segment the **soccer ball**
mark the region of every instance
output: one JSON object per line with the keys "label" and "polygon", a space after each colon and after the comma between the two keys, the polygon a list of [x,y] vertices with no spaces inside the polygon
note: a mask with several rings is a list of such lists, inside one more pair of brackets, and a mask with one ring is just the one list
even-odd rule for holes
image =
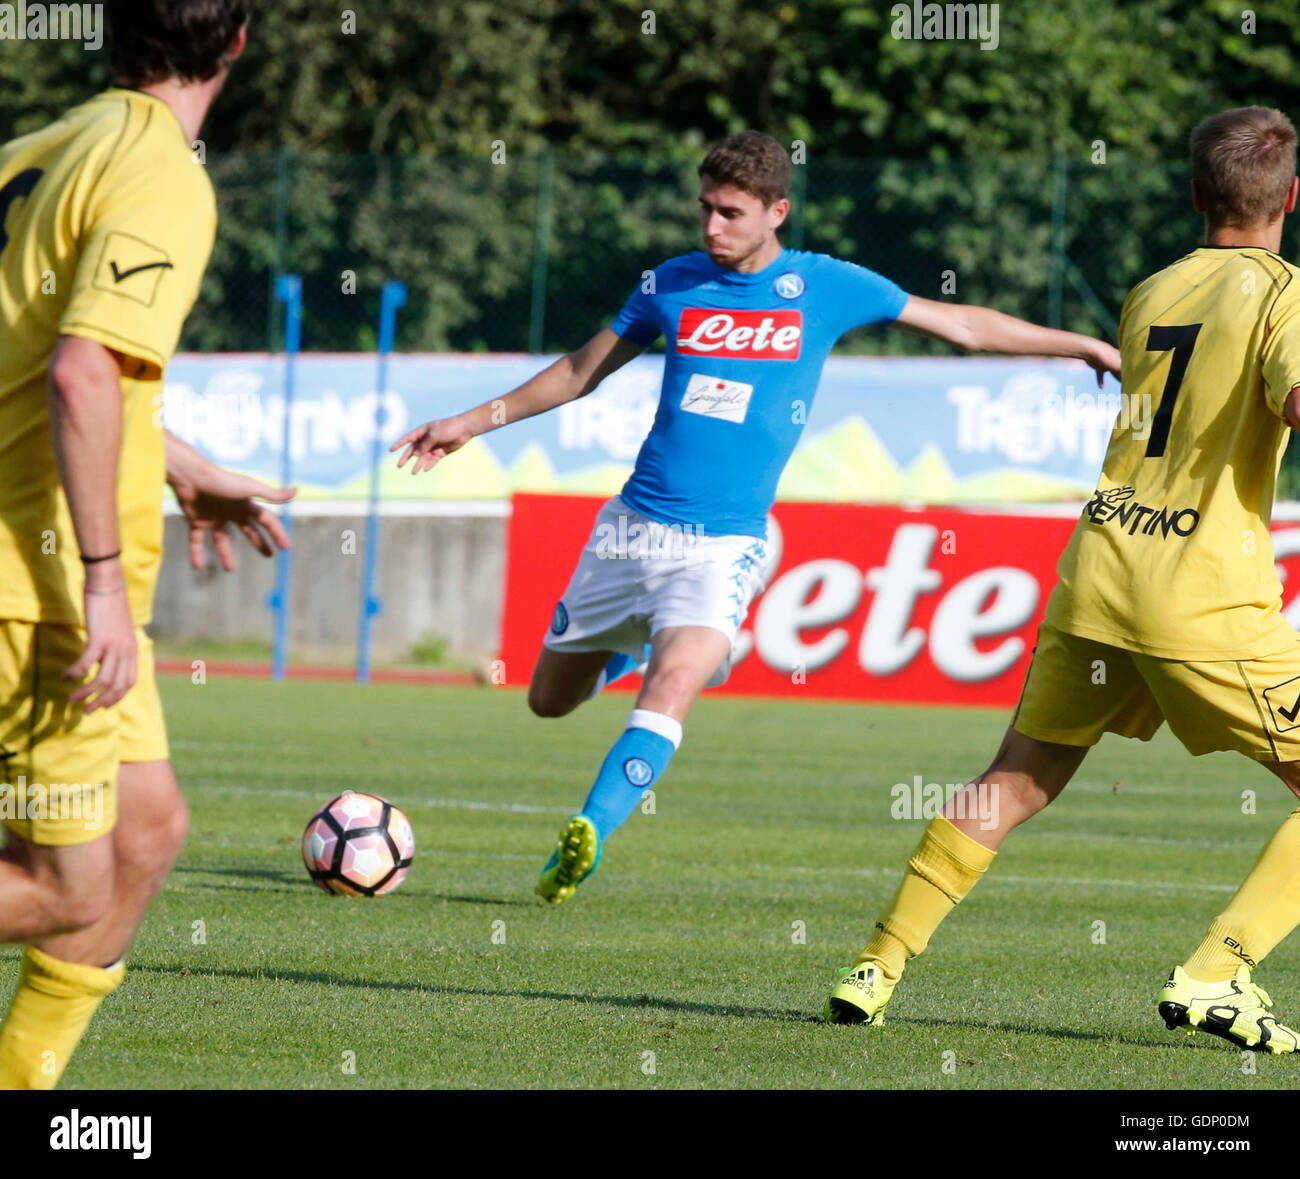
{"label": "soccer ball", "polygon": [[309,821],[303,836],[303,857],[309,875],[323,889],[332,893],[356,896],[380,896],[394,891],[406,877],[413,859],[415,847],[411,825],[405,814],[381,796],[349,790],[329,802]]}

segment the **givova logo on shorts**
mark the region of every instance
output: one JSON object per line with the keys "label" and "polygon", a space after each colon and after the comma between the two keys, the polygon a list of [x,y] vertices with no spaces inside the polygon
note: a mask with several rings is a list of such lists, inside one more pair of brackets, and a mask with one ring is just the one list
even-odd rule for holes
{"label": "givova logo on shorts", "polygon": [[1300,677],[1293,678],[1265,689],[1263,693],[1276,731],[1280,733],[1287,732],[1300,726]]}

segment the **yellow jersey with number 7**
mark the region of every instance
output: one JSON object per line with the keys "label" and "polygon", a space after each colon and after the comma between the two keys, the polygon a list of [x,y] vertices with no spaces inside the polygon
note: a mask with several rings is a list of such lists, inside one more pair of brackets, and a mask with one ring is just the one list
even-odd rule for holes
{"label": "yellow jersey with number 7", "polygon": [[1206,247],[1197,249],[1135,287],[1124,304],[1118,335],[1123,371],[1121,408],[1098,483],[1058,564],[1059,583],[1050,598],[1045,621],[1064,631],[1152,656],[1181,660],[1247,659],[1292,648],[1300,637],[1281,614],[1281,594],[1269,529],[1277,474],[1290,431],[1282,418],[1286,397],[1300,381],[1300,270],[1262,247]]}
{"label": "yellow jersey with number 7", "polygon": [[161,558],[164,445],[161,424],[163,374],[195,297],[213,245],[216,225],[215,194],[177,119],[164,101],[140,92],[113,88],[71,110],[54,123],[0,148],[0,619],[82,625],[84,570],[54,455],[47,404],[47,368],[59,335],[74,335],[98,342],[122,356],[123,425],[118,478],[120,541],[134,621],[148,622]]}

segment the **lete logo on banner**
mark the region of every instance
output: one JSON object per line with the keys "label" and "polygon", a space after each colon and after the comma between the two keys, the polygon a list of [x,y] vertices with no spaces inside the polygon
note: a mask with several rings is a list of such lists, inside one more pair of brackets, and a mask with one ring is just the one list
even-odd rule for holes
{"label": "lete logo on banner", "polygon": [[[754,601],[737,645],[737,659],[723,693],[1011,707],[1018,698],[1048,596],[1056,581],[1055,564],[1074,526],[1075,517],[980,513],[949,509],[911,511],[887,507],[778,503],[774,509],[775,569],[764,592]],[[508,683],[527,684],[545,632],[602,501],[593,497],[515,496],[508,545],[507,589],[501,651]],[[1300,528],[1278,527],[1274,540],[1290,603],[1300,582]]]}

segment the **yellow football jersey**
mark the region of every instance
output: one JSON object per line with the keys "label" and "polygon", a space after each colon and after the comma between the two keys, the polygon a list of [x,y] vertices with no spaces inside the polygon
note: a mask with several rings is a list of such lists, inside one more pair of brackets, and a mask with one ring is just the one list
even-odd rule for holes
{"label": "yellow football jersey", "polygon": [[0,618],[82,625],[84,575],[72,522],[55,463],[47,404],[47,367],[59,335],[74,335],[98,342],[123,355],[123,433],[118,482],[120,537],[133,617],[140,626],[149,620],[161,556],[164,442],[161,424],[162,378],[207,265],[216,230],[216,196],[176,117],[163,101],[139,92],[113,88],[80,105],[46,128],[0,147],[0,571]]}
{"label": "yellow football jersey", "polygon": [[1300,382],[1300,270],[1261,247],[1201,247],[1135,287],[1126,301],[1120,323],[1123,401],[1097,490],[1086,507],[1058,566],[1060,581],[1049,602],[1046,621],[1064,631],[1158,657],[1185,660],[1247,659],[1294,647],[1298,635],[1280,614],[1281,592],[1269,530],[1277,473],[1290,431],[1281,417],[1288,392]]}

